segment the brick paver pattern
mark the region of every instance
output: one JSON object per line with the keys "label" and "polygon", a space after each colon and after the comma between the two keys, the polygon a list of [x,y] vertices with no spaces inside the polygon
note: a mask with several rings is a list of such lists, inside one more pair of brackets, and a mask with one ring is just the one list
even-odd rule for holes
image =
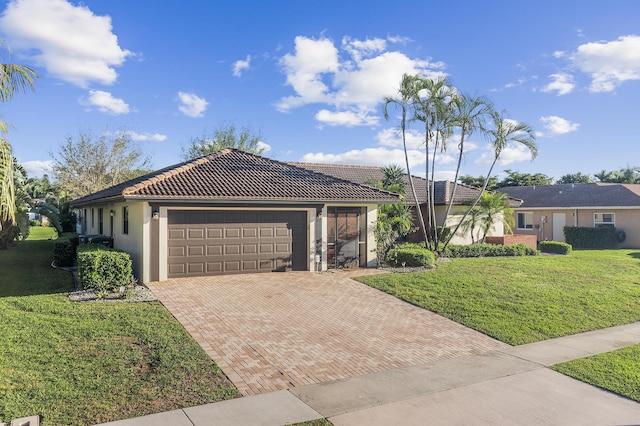
{"label": "brick paver pattern", "polygon": [[334,380],[472,354],[479,354],[509,346],[426,310],[414,306],[353,280],[351,276],[378,272],[371,269],[322,273],[298,272],[250,274],[176,279],[147,285],[245,396]]}

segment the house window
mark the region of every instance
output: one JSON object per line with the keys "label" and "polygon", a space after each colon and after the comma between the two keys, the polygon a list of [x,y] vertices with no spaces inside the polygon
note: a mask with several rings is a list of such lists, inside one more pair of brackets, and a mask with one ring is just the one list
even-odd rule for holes
{"label": "house window", "polygon": [[594,227],[615,227],[615,213],[594,213]]}
{"label": "house window", "polygon": [[519,212],[517,215],[517,229],[533,229],[533,213],[531,212]]}
{"label": "house window", "polygon": [[128,234],[129,228],[129,227],[128,206],[124,206],[123,209],[123,234]]}
{"label": "house window", "polygon": [[100,208],[98,210],[98,216],[99,234],[102,235],[103,233],[103,210],[104,209]]}

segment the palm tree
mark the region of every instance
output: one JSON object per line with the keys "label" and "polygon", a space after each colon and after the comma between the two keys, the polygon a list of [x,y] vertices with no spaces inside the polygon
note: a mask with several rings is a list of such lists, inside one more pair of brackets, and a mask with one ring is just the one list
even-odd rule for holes
{"label": "palm tree", "polygon": [[510,208],[508,195],[501,193],[485,193],[482,194],[481,199],[478,204],[479,210],[478,219],[480,223],[482,232],[482,236],[479,242],[484,242],[489,231],[499,219],[502,223],[506,233],[512,233],[513,219],[513,210]]}
{"label": "palm tree", "polygon": [[[434,188],[435,184],[434,176],[435,168],[435,161],[438,150],[445,151],[447,139],[452,134],[450,109],[452,100],[456,95],[456,91],[448,78],[424,79],[418,81],[414,112],[414,119],[424,122],[425,138],[425,169],[427,200],[428,239],[426,243],[431,250],[437,246],[437,233],[432,232],[436,227]],[[433,154],[430,159],[430,146],[433,142]]]}
{"label": "palm tree", "polygon": [[406,141],[406,133],[408,117],[407,116],[414,108],[413,104],[417,93],[417,83],[420,77],[403,74],[398,93],[399,97],[385,97],[383,108],[383,113],[386,120],[389,120],[388,107],[392,104],[399,108],[401,112],[401,120],[400,127],[407,172],[410,189],[415,203],[416,212],[423,234],[425,242],[428,241],[427,233],[424,220],[420,206],[420,202],[417,197],[412,176],[411,174]]}
{"label": "palm tree", "polygon": [[[482,187],[478,196],[465,213],[460,221],[451,233],[451,236],[455,235],[462,224],[481,199],[484,194],[494,168],[502,153],[509,145],[513,143],[520,144],[526,147],[530,152],[532,161],[537,155],[537,147],[534,134],[532,129],[529,125],[506,118],[506,113],[494,111],[490,114],[493,120],[493,129],[486,131],[493,139],[492,143],[494,158],[485,179]],[[450,240],[450,239],[443,246],[444,251]]]}
{"label": "palm tree", "polygon": [[[9,224],[15,224],[16,220],[16,210],[14,172],[14,160],[11,147],[8,141],[3,135],[6,135],[8,131],[8,124],[4,121],[0,119],[0,233]],[[34,79],[39,77],[35,70],[26,66],[9,63],[0,63],[0,102],[8,102],[16,91],[25,91],[28,89],[35,90]],[[0,50],[6,53],[10,53],[1,39],[0,42]]]}
{"label": "palm tree", "polygon": [[[449,215],[453,204],[458,183],[458,179],[463,157],[465,153],[464,145],[466,137],[470,136],[478,130],[485,130],[485,118],[492,113],[493,109],[492,103],[486,98],[482,96],[477,97],[473,97],[466,94],[461,94],[453,99],[452,104],[454,108],[454,116],[453,120],[456,127],[460,129],[460,141],[458,145],[458,160],[455,175],[453,181],[453,187],[445,213],[445,221]],[[451,233],[450,237],[454,236]]]}

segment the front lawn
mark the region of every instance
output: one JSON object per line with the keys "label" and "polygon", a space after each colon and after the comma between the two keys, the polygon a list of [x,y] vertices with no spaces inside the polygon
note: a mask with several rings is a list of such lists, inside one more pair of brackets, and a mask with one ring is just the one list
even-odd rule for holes
{"label": "front lawn", "polygon": [[362,282],[484,333],[509,344],[516,345],[568,335],[591,330],[640,321],[640,252],[636,250],[606,250],[575,251],[569,256],[538,256],[534,257],[453,259],[449,262],[440,263],[437,269],[421,273],[373,275],[357,278]]}
{"label": "front lawn", "polygon": [[33,415],[41,415],[43,425],[71,425],[92,424],[218,401],[239,396],[238,392],[204,352],[160,303],[120,303],[114,302],[80,303],[69,302],[66,295],[73,287],[70,273],[50,268],[54,241],[46,240],[50,236],[35,227],[30,240],[19,243],[18,247],[0,253],[0,422],[9,422],[13,419]]}
{"label": "front lawn", "polygon": [[614,351],[575,360],[555,365],[552,369],[585,382],[611,391],[634,400],[640,402],[640,345],[634,345]]}

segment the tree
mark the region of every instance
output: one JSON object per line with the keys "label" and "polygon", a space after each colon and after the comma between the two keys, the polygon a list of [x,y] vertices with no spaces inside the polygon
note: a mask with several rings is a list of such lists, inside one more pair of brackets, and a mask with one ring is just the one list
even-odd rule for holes
{"label": "tree", "polygon": [[627,166],[626,168],[622,168],[617,171],[607,172],[609,171],[604,170],[594,175],[596,179],[600,182],[607,183],[622,183],[629,184],[640,183],[640,167],[633,167]]}
{"label": "tree", "polygon": [[419,78],[418,76],[412,76],[404,74],[401,81],[397,97],[385,97],[383,105],[383,113],[386,120],[389,120],[388,107],[394,105],[401,110],[400,128],[407,172],[410,189],[415,203],[416,211],[419,221],[425,242],[427,242],[428,238],[424,220],[420,207],[420,203],[417,197],[412,176],[411,174],[406,141],[406,132],[408,121],[407,114],[413,111],[413,104],[416,98],[418,91],[417,83]]}
{"label": "tree", "polygon": [[584,175],[580,172],[570,174],[565,174],[554,183],[557,184],[562,184],[583,183],[589,183],[593,182],[593,181],[590,175]]}
{"label": "tree", "polygon": [[[458,180],[463,184],[475,188],[480,188],[484,185],[485,177],[483,176],[473,177],[475,176],[464,175],[466,176],[461,176]],[[492,191],[496,189],[499,181],[497,177],[494,176],[489,178],[486,189],[488,191]]]}
{"label": "tree", "polygon": [[541,173],[531,174],[521,173],[507,169],[505,171],[508,176],[498,183],[498,188],[516,186],[544,186],[551,185],[554,179]]}
{"label": "tree", "polygon": [[203,134],[202,136],[191,139],[187,147],[182,146],[182,156],[184,160],[188,160],[211,154],[220,150],[229,148],[233,148],[259,155],[264,154],[270,147],[263,142],[263,136],[261,131],[255,132],[250,127],[244,127],[238,130],[234,124],[222,124],[211,134]]}
{"label": "tree", "polygon": [[[16,214],[15,185],[14,172],[16,163],[12,153],[12,148],[5,136],[8,132],[8,124],[4,121],[0,119],[0,234],[16,223]],[[30,67],[11,63],[3,63],[0,64],[0,102],[4,103],[9,101],[17,91],[35,90],[35,79],[39,77],[38,73]],[[0,39],[0,53],[7,55],[11,53]]]}
{"label": "tree", "polygon": [[147,173],[150,167],[150,161],[125,132],[119,132],[115,134],[104,132],[97,137],[90,132],[80,132],[76,138],[70,136],[60,146],[57,155],[52,153],[54,175],[63,197],[74,199],[87,195]]}
{"label": "tree", "polygon": [[[388,205],[381,205],[378,209],[378,215],[374,233],[376,240],[378,261],[380,262],[384,260],[393,244],[413,230],[413,215],[411,209],[403,200],[399,203]],[[379,182],[372,181],[366,182],[372,186],[403,195],[405,188],[405,183],[403,177],[404,171],[399,165],[391,165],[382,168],[383,177]]]}
{"label": "tree", "polygon": [[[485,181],[476,200],[474,201],[451,233],[451,237],[444,243],[442,250],[446,249],[446,247],[470,213],[481,200],[486,189],[495,165],[499,159],[502,152],[511,144],[520,144],[529,149],[532,161],[537,155],[537,146],[535,142],[535,137],[532,128],[525,123],[521,123],[506,118],[506,113],[500,113],[494,110],[491,114],[493,121],[493,129],[487,131],[493,140],[492,145],[493,146],[494,158],[485,179]],[[506,171],[511,174],[511,170]]]}

